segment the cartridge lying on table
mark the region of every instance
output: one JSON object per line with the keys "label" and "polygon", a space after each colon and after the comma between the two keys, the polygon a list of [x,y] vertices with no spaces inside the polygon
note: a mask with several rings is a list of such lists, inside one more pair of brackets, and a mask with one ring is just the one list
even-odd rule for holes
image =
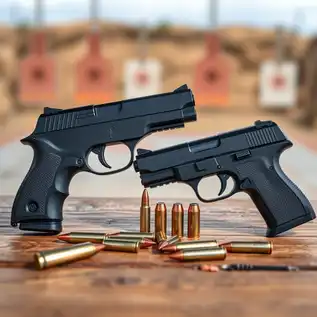
{"label": "cartridge lying on table", "polygon": [[57,249],[42,251],[37,252],[34,256],[35,264],[36,268],[40,270],[80,260],[90,257],[102,250],[105,249],[105,245],[95,245],[90,242],[84,242],[86,243],[77,244],[73,246],[69,246]]}
{"label": "cartridge lying on table", "polygon": [[168,256],[172,259],[180,261],[209,261],[224,260],[226,257],[227,253],[225,248],[219,247],[212,247],[214,248],[209,248],[194,250],[185,250],[179,251]]}
{"label": "cartridge lying on table", "polygon": [[136,253],[139,251],[140,247],[140,242],[138,241],[115,240],[113,240],[115,239],[104,239],[103,244],[105,248],[103,249],[109,251],[128,252]]}
{"label": "cartridge lying on table", "polygon": [[271,254],[273,249],[273,245],[272,242],[266,241],[257,241],[253,242],[245,241],[232,241],[234,242],[220,244],[220,246],[226,248],[227,252],[232,253],[244,253],[267,254]]}
{"label": "cartridge lying on table", "polygon": [[179,242],[175,244],[164,247],[163,250],[165,252],[174,252],[182,250],[195,249],[201,249],[213,247],[218,247],[218,242],[215,240],[205,240],[207,241],[201,240],[196,240],[192,241],[189,241]]}

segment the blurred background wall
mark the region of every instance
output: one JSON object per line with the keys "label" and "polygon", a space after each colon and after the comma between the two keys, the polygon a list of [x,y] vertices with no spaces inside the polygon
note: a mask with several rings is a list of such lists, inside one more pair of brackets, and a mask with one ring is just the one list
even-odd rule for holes
{"label": "blurred background wall", "polygon": [[[266,1],[202,0],[198,1],[174,0],[170,1],[138,0],[51,0],[1,1],[0,13],[0,194],[15,194],[31,163],[33,154],[31,148],[22,145],[19,140],[33,131],[37,118],[46,106],[65,109],[95,103],[102,103],[145,95],[172,91],[184,83],[192,88],[197,101],[198,121],[182,129],[153,135],[140,142],[139,147],[158,148],[253,124],[258,119],[276,121],[294,142],[294,147],[282,156],[282,167],[310,198],[316,198],[317,182],[317,145],[316,116],[317,42],[315,36],[317,28],[317,5],[312,1]],[[138,196],[142,188],[137,175],[131,169],[118,175],[103,177],[83,173],[75,177],[70,188],[71,195],[100,196]],[[152,196],[195,197],[190,188],[181,184],[174,184],[166,188],[153,189]],[[120,161],[124,154],[120,148],[108,154],[114,161]],[[213,184],[207,186],[206,190],[218,186]]]}

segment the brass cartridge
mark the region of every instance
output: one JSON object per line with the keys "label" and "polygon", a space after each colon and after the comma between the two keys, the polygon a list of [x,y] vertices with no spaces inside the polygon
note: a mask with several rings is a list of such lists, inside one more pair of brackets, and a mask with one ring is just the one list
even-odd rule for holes
{"label": "brass cartridge", "polygon": [[184,235],[184,211],[183,207],[181,203],[176,203],[173,205],[172,212],[172,236],[178,235],[176,236],[183,237]]}
{"label": "brass cartridge", "polygon": [[200,210],[199,205],[195,203],[191,203],[189,206],[188,211],[188,220],[187,237],[193,239],[199,239],[200,237]]}
{"label": "brass cartridge", "polygon": [[165,252],[176,252],[182,250],[189,250],[187,249],[196,250],[201,249],[214,247],[218,247],[218,242],[215,240],[207,240],[205,241],[201,240],[197,240],[199,241],[193,240],[195,241],[189,241],[179,242],[175,244],[164,247],[163,250]]}
{"label": "brass cartridge", "polygon": [[183,250],[170,255],[169,257],[172,259],[180,261],[209,261],[224,260],[226,257],[226,253],[227,255],[226,249],[221,247],[215,247],[213,248],[208,248],[196,250]]}
{"label": "brass cartridge", "polygon": [[104,245],[95,245],[89,241],[84,243],[78,244],[61,248],[51,250],[41,251],[35,253],[34,258],[36,268],[40,270],[72,262],[88,258],[92,256],[105,248]]}
{"label": "brass cartridge", "polygon": [[151,220],[151,210],[149,202],[149,197],[148,192],[145,188],[142,195],[140,211],[140,232],[150,232]]}
{"label": "brass cartridge", "polygon": [[122,240],[108,239],[104,239],[103,244],[105,246],[104,250],[109,251],[128,252],[134,253],[138,253],[138,252],[140,248],[140,241],[132,241]]}
{"label": "brass cartridge", "polygon": [[166,234],[167,232],[167,212],[165,203],[161,202],[158,202],[155,209],[155,233],[162,231]]}
{"label": "brass cartridge", "polygon": [[252,242],[246,241],[232,241],[234,242],[220,244],[222,245],[221,246],[226,248],[228,253],[244,253],[265,254],[271,254],[273,250],[273,246],[272,242],[268,241],[256,241]]}

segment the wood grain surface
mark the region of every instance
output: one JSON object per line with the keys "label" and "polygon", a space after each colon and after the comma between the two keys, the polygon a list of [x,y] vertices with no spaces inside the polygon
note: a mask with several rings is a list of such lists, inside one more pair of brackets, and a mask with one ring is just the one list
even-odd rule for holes
{"label": "wood grain surface", "polygon": [[[36,271],[33,267],[33,255],[36,251],[62,247],[68,244],[57,241],[56,236],[33,235],[10,227],[10,209],[12,205],[13,197],[0,197],[0,316],[6,317],[43,316],[48,317],[89,316],[187,316],[244,316],[260,317],[264,316],[315,317],[317,313],[317,272],[229,272],[209,273],[192,270],[193,263],[176,263],[153,249],[145,249],[136,254],[113,252],[102,252],[89,259],[63,266],[42,271]],[[128,230],[136,231],[139,227],[139,200],[127,199],[85,199],[67,198],[64,208],[64,232],[74,231],[109,232]],[[261,216],[250,201],[228,199],[214,204],[201,204],[201,239],[215,238],[220,242],[236,240],[250,241],[267,240],[264,236],[266,228]],[[316,220],[270,240],[275,245],[272,255],[228,254],[226,260],[212,263],[305,264],[317,264],[317,230]],[[165,200],[169,210],[174,202]],[[190,202],[181,200],[186,210]],[[156,202],[151,201],[153,210]],[[316,209],[317,203],[312,202]],[[170,228],[170,213],[168,223]]]}

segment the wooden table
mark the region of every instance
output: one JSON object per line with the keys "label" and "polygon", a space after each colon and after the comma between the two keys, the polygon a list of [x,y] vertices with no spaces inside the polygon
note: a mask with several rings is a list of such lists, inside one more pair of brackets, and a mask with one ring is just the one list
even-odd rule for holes
{"label": "wooden table", "polygon": [[[311,317],[317,316],[317,272],[229,272],[209,273],[193,270],[190,263],[176,263],[153,250],[142,250],[137,254],[102,252],[91,258],[65,266],[37,272],[32,265],[33,254],[38,250],[61,247],[65,245],[57,241],[56,236],[43,236],[24,233],[9,226],[10,212],[13,197],[0,197],[0,227],[1,233],[0,248],[0,316],[6,317],[43,316],[47,317],[90,316],[110,317],[121,316],[184,316],[188,317],[213,316],[241,316],[260,317],[264,316]],[[120,230],[139,230],[139,199],[82,199],[68,198],[64,207],[64,233],[75,230],[109,232]],[[219,241],[242,240],[264,240],[265,228],[264,222],[250,201],[229,200],[207,205],[201,204],[201,228],[202,239],[215,238]],[[317,226],[315,220],[277,238],[273,238],[274,250],[272,255],[259,255],[229,254],[224,262],[229,263],[306,264],[317,263]],[[165,201],[169,209],[174,201]],[[189,201],[182,201],[186,209]]]}

